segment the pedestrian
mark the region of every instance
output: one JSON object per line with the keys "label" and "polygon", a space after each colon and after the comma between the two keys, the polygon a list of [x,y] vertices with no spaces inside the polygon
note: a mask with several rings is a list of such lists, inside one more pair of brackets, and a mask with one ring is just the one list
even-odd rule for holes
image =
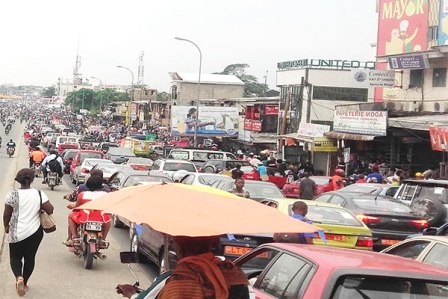
{"label": "pedestrian", "polygon": [[372,169],[372,173],[369,174],[366,179],[367,179],[367,182],[372,183],[383,183],[383,175],[379,173],[379,168],[377,167],[373,167]]}
{"label": "pedestrian", "polygon": [[258,164],[257,170],[259,173],[260,177],[262,181],[268,181],[267,167],[260,161]]}
{"label": "pedestrian", "polygon": [[[273,238],[275,242],[288,243],[310,244],[311,245],[313,244],[313,240],[314,234],[312,233],[275,233]],[[295,219],[305,222],[312,225],[312,221],[311,221],[305,217],[308,211],[308,205],[303,201],[297,201],[293,203],[292,210],[293,214],[291,216]]]}
{"label": "pedestrian", "polygon": [[232,178],[236,180],[236,179],[241,178],[243,177],[244,173],[241,169],[241,164],[236,164],[235,168],[233,170],[232,168],[231,174]]}
{"label": "pedestrian", "polygon": [[312,163],[308,160],[306,160],[304,164],[299,168],[299,170],[303,170],[303,172],[306,172],[312,175],[314,172],[314,168]]}
{"label": "pedestrian", "polygon": [[53,212],[53,207],[45,193],[30,187],[34,179],[35,173],[33,169],[25,168],[18,171],[16,175],[15,179],[20,185],[19,189],[10,191],[6,196],[3,218],[4,225],[7,236],[6,240],[9,244],[10,260],[10,266],[16,278],[16,290],[19,296],[24,296],[28,289],[28,281],[33,272],[35,265],[35,257],[39,246],[43,237],[43,229],[40,223],[40,211],[42,210],[51,215]]}
{"label": "pedestrian", "polygon": [[312,200],[316,194],[317,192],[317,186],[315,182],[310,178],[310,173],[306,171],[303,175],[303,177],[300,181],[299,186],[299,198],[303,199]]}
{"label": "pedestrian", "polygon": [[248,198],[250,198],[250,196],[249,192],[244,190],[245,180],[242,178],[237,178],[239,179],[235,179],[235,188],[234,188],[231,190],[229,192],[241,197]]}
{"label": "pedestrian", "polygon": [[118,285],[117,288],[124,297],[140,299],[150,298],[167,299],[165,298],[188,299],[192,298],[199,299],[213,298],[220,299],[250,299],[248,284],[249,283],[243,271],[236,266],[229,260],[222,260],[215,257],[214,251],[219,245],[220,236],[200,237],[195,237],[175,236],[173,239],[173,246],[178,260],[174,269],[170,277],[166,279],[163,287],[161,290],[153,286],[138,295],[135,286],[129,285]]}

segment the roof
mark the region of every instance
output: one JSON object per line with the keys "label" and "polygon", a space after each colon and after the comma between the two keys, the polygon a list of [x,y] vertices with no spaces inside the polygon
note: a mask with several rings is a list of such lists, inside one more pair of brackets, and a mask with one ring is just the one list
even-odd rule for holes
{"label": "roof", "polygon": [[319,267],[332,269],[339,268],[350,268],[360,270],[375,270],[387,277],[387,272],[414,273],[425,275],[436,275],[442,278],[446,281],[448,280],[448,271],[429,265],[409,259],[368,251],[342,248],[286,243],[276,243],[271,245],[304,256],[319,265]]}
{"label": "roof", "polygon": [[[207,74],[201,73],[201,83],[216,84],[242,85],[246,84],[236,76],[234,75],[211,74]],[[170,75],[173,81],[180,81],[190,83],[197,83],[199,78],[198,73],[185,73],[171,72]]]}
{"label": "roof", "polygon": [[324,135],[326,137],[336,139],[354,140],[359,141],[370,141],[374,140],[376,136],[370,135],[355,134],[339,132],[333,131],[329,131],[331,132],[325,132]]}
{"label": "roof", "polygon": [[416,130],[429,131],[429,126],[448,126],[448,114],[438,114],[434,115],[430,115],[418,116],[408,117],[388,118],[388,126],[391,127],[404,128]]}

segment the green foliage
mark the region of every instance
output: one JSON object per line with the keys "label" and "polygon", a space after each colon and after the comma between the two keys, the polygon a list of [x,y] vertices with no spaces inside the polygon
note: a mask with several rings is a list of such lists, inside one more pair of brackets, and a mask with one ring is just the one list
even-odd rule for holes
{"label": "green foliage", "polygon": [[157,96],[157,100],[160,101],[168,101],[170,98],[170,94],[166,92],[160,92],[162,93],[158,93]]}
{"label": "green foliage", "polygon": [[245,83],[244,93],[244,97],[263,97],[268,90],[268,86],[263,83],[259,83],[257,78],[254,76],[246,73],[246,69],[250,67],[248,64],[241,63],[237,64],[233,64],[229,65],[221,72],[216,74],[234,75]]}
{"label": "green foliage", "polygon": [[44,88],[41,92],[41,96],[45,98],[50,98],[54,96],[56,96],[56,88],[52,86]]}
{"label": "green foliage", "polygon": [[129,95],[125,93],[115,91],[111,89],[107,89],[99,91],[95,91],[90,89],[82,89],[80,90],[69,93],[65,101],[65,105],[72,107],[76,111],[83,109],[98,113],[100,110],[100,103],[103,108],[109,103],[116,102],[129,101]]}

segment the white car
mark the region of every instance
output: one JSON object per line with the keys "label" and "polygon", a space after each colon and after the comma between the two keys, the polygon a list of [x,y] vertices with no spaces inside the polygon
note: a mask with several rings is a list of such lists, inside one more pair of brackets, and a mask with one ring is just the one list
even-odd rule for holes
{"label": "white car", "polygon": [[180,180],[180,183],[187,184],[187,185],[204,186],[212,186],[215,182],[220,181],[234,181],[231,177],[223,175],[218,174],[206,173],[186,173],[184,177]]}
{"label": "white car", "polygon": [[186,172],[197,172],[196,166],[192,162],[184,160],[159,159],[154,162],[151,169],[149,173],[150,175],[161,176],[166,176],[172,178],[174,173],[179,170],[183,170]]}
{"label": "white car", "polygon": [[86,176],[95,165],[102,164],[108,164],[113,165],[115,164],[111,161],[106,159],[100,159],[86,158],[80,165],[76,167],[71,176],[72,183],[73,183],[77,186],[82,183],[86,182]]}

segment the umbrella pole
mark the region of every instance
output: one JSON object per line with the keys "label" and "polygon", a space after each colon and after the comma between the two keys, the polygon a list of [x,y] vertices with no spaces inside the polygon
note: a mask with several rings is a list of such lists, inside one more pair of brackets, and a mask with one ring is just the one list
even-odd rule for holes
{"label": "umbrella pole", "polygon": [[170,269],[169,256],[169,243],[168,236],[167,234],[163,234],[164,236],[164,257],[163,255],[164,262],[164,266],[166,268],[162,270],[167,271],[172,270]]}

